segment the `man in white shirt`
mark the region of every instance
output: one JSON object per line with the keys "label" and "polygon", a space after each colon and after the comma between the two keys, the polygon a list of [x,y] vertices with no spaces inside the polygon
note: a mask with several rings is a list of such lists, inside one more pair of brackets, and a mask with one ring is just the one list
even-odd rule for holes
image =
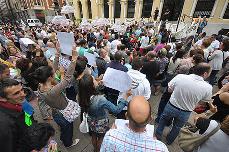
{"label": "man in white shirt", "polygon": [[211,37],[211,41],[212,41],[211,45],[210,45],[213,50],[218,50],[220,47],[220,42],[216,39],[217,35],[215,34],[214,33]]}
{"label": "man in white shirt", "polygon": [[167,122],[174,120],[173,122],[172,129],[166,138],[167,142],[168,145],[172,144],[174,140],[175,140],[179,133],[181,128],[188,120],[191,113],[192,112],[199,101],[203,101],[207,102],[211,100],[212,94],[212,86],[205,81],[204,80],[209,77],[209,76],[211,72],[211,68],[209,64],[205,63],[201,63],[194,67],[193,72],[194,74],[187,75],[181,74],[178,75],[171,80],[168,85],[169,92],[172,92],[172,94],[169,101],[166,106],[160,119],[159,122],[158,128],[156,130],[156,135],[158,139],[161,139],[164,128],[165,127]]}
{"label": "man in white shirt", "polygon": [[115,41],[114,39],[111,43],[111,54],[115,55],[114,54],[117,52],[117,46],[121,44],[122,44],[120,40],[119,39],[119,35],[117,34],[115,34]]}

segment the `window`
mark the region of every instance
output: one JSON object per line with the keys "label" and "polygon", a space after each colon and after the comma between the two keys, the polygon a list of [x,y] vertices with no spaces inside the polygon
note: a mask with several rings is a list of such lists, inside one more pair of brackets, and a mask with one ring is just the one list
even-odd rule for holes
{"label": "window", "polygon": [[179,17],[181,14],[183,8],[184,2],[184,0],[165,0],[164,3],[161,16],[161,20],[176,21],[177,21]]}
{"label": "window", "polygon": [[109,9],[108,0],[104,0],[104,18],[109,18]]}
{"label": "window", "polygon": [[80,10],[79,9],[80,13],[80,17],[83,18],[83,16],[82,5],[80,1],[78,1],[78,3]]}
{"label": "window", "polygon": [[146,18],[150,18],[151,16],[151,14],[153,2],[152,0],[143,0],[143,6],[142,13],[142,17]]}
{"label": "window", "polygon": [[41,5],[41,1],[39,0],[35,0],[34,5],[42,6]]}
{"label": "window", "polygon": [[205,15],[208,19],[210,17],[212,10],[214,6],[216,0],[198,0],[198,2],[197,2],[195,10],[193,16],[194,18],[198,18],[199,16],[204,17]]}
{"label": "window", "polygon": [[120,0],[115,0],[115,10],[114,14],[115,18],[120,18],[121,8]]}
{"label": "window", "polygon": [[228,2],[227,7],[224,14],[223,19],[229,19],[229,4]]}
{"label": "window", "polygon": [[135,8],[135,2],[132,0],[128,0],[128,4],[127,13],[127,18],[134,18]]}
{"label": "window", "polygon": [[92,17],[91,2],[90,0],[86,1],[88,2],[88,7],[89,15],[89,19],[93,18]]}

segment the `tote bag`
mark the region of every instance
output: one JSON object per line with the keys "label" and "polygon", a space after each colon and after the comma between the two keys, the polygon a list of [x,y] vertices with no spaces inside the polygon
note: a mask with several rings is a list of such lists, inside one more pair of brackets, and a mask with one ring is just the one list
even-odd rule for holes
{"label": "tote bag", "polygon": [[198,129],[194,126],[190,125],[188,126],[184,126],[181,130],[179,135],[178,140],[179,145],[184,152],[190,152],[196,149],[197,148],[209,138],[217,132],[220,128],[220,124],[218,124],[218,126],[207,135],[205,136],[198,133]]}

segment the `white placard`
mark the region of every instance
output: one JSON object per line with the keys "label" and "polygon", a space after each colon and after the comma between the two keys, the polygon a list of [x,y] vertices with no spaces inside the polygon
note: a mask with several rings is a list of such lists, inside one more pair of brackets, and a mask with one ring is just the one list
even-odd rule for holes
{"label": "white placard", "polygon": [[46,50],[44,54],[47,59],[54,60],[56,52],[56,48],[53,48],[47,47],[48,50],[47,51]]}
{"label": "white placard", "polygon": [[24,44],[26,46],[28,46],[30,44],[34,44],[36,43],[32,40],[28,38],[20,38],[19,41],[20,45],[21,43]]}
{"label": "white placard", "polygon": [[87,58],[88,62],[88,64],[92,66],[96,65],[96,54],[88,53],[89,52],[84,52],[84,56]]}
{"label": "white placard", "polygon": [[103,78],[103,82],[105,86],[119,91],[121,92],[125,92],[129,90],[130,88],[131,90],[132,81],[128,74],[126,72],[118,70],[111,68],[108,67],[105,73]]}
{"label": "white placard", "polygon": [[72,54],[72,49],[75,42],[74,41],[74,34],[72,33],[62,32],[58,32],[57,35],[58,40],[60,44],[61,52],[64,54],[71,56]]}

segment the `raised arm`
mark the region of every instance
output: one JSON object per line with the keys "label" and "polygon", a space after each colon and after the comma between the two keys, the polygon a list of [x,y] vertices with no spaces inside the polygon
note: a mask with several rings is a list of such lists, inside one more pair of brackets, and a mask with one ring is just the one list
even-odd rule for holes
{"label": "raised arm", "polygon": [[77,56],[77,54],[76,47],[74,47],[72,51],[72,59],[71,63],[68,68],[63,80],[51,89],[48,93],[50,95],[55,95],[59,94],[68,86],[71,81],[73,74],[75,70],[76,62],[78,54]]}
{"label": "raised arm", "polygon": [[60,54],[61,54],[59,42],[57,42],[56,47],[57,52],[56,52],[54,61],[53,68],[53,69],[55,73],[58,69],[59,61]]}

